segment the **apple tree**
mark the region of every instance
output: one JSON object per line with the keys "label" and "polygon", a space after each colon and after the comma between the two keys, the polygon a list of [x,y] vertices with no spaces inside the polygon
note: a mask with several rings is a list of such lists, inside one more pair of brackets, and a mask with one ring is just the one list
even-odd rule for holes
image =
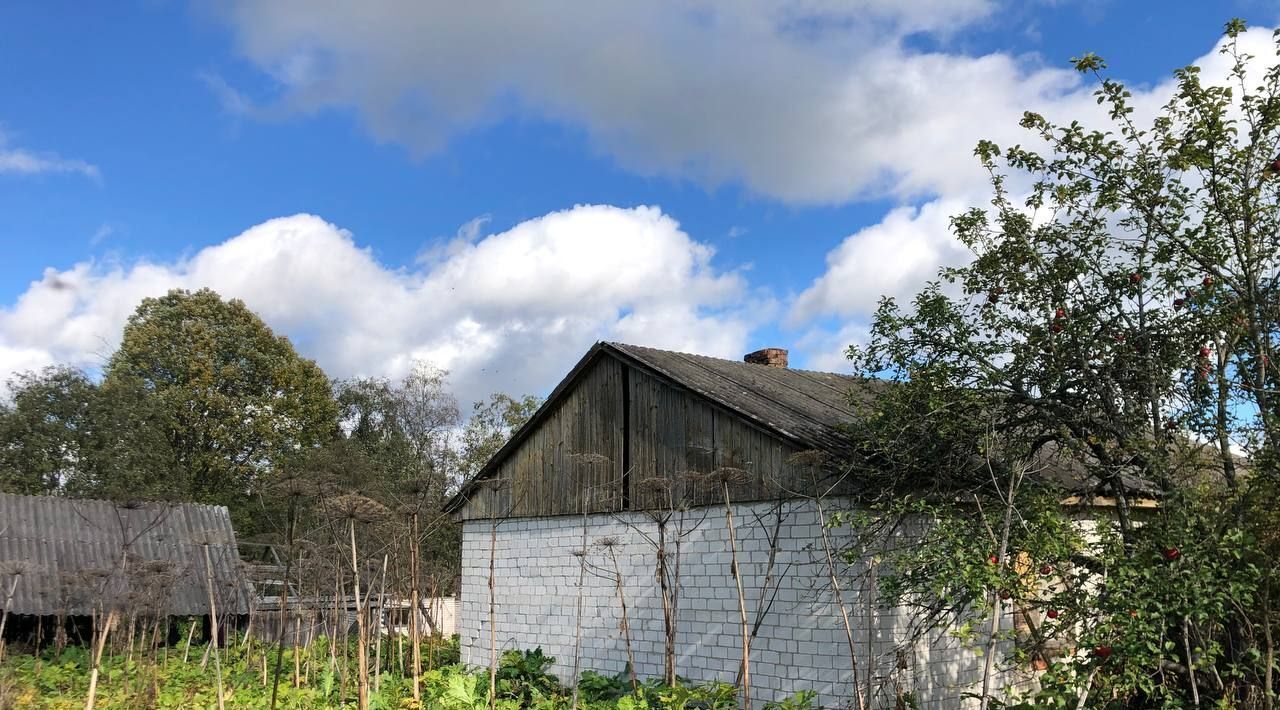
{"label": "apple tree", "polygon": [[[975,154],[990,174],[992,202],[952,218],[954,236],[973,252],[968,265],[946,269],[907,304],[884,298],[874,316],[869,338],[848,353],[861,376],[892,382],[863,403],[852,468],[867,482],[862,503],[875,514],[843,517],[864,533],[860,555],[874,535],[900,529],[907,518],[927,519],[920,544],[883,552],[884,601],[912,605],[921,637],[951,629],[1010,667],[1039,671],[1037,693],[1001,701],[1070,707],[1273,706],[1275,691],[1276,512],[1280,446],[1280,223],[1280,34],[1264,42],[1233,19],[1221,46],[1226,76],[1208,80],[1197,66],[1179,69],[1171,98],[1153,115],[1144,115],[1125,86],[1107,76],[1104,60],[1091,54],[1072,61],[1095,82],[1103,119],[1096,127],[1025,113],[1026,145],[979,144]],[[996,703],[989,661],[980,694],[983,706]],[[1244,47],[1268,44],[1265,56],[1249,56]]]}

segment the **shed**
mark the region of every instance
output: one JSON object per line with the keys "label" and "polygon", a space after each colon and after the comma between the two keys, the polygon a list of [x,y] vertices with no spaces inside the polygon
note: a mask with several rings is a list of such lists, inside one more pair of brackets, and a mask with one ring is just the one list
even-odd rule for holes
{"label": "shed", "polygon": [[0,493],[0,608],[5,608],[10,586],[14,592],[7,604],[10,613],[41,616],[86,616],[112,609],[128,609],[159,616],[208,615],[210,580],[219,614],[248,614],[252,592],[241,570],[234,531],[226,507],[171,502],[128,503]]}
{"label": "shed", "polygon": [[[770,500],[814,485],[788,458],[801,451],[817,451],[836,456],[848,453],[840,428],[852,421],[854,391],[872,386],[852,376],[787,368],[785,350],[770,348],[754,354],[760,363],[742,362],[613,342],[597,343],[551,393],[542,407],[445,506],[459,520],[482,519],[491,513],[506,518],[652,508],[658,501],[654,479],[678,479],[686,472],[736,467],[761,473],[732,489],[733,501]],[[689,505],[715,503],[716,490],[684,490]],[[507,484],[496,490],[482,483],[495,477]]]}
{"label": "shed", "polygon": [[[855,402],[883,384],[839,374],[789,368],[785,349],[766,348],[737,361],[605,341],[592,347],[553,390],[544,405],[445,506],[462,524],[462,571],[459,631],[463,661],[485,665],[492,650],[539,647],[558,660],[553,670],[570,683],[579,648],[582,668],[608,674],[624,672],[630,660],[641,677],[661,677],[667,669],[666,646],[674,637],[676,674],[693,680],[735,682],[741,658],[740,614],[726,523],[736,525],[735,547],[753,627],[751,683],[757,701],[779,700],[801,690],[816,690],[822,707],[841,707],[851,698],[854,676],[839,605],[833,596],[819,544],[824,518],[813,494],[850,495],[853,484],[795,454],[814,451],[839,459],[848,454],[842,428],[855,425]],[[844,603],[859,641],[858,672],[891,695],[869,699],[871,706],[894,705],[908,692],[922,707],[955,708],[981,674],[980,660],[946,635],[903,654],[898,644],[911,620],[907,611],[877,608],[873,583],[845,590]],[[873,554],[848,567],[849,576],[875,577]],[[728,480],[733,471],[728,505],[718,482]],[[621,619],[619,593],[624,595],[630,618]]]}

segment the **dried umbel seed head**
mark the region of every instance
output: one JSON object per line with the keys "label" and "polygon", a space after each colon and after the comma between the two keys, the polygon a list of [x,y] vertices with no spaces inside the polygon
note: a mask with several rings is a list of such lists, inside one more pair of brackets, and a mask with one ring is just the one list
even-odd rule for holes
{"label": "dried umbel seed head", "polygon": [[639,480],[636,487],[646,491],[658,493],[664,493],[670,491],[674,485],[673,479],[662,476],[654,476]]}
{"label": "dried umbel seed head", "polygon": [[820,467],[826,464],[829,456],[823,452],[815,450],[808,450],[795,453],[788,457],[787,463],[793,466],[810,467]]}
{"label": "dried umbel seed head", "polygon": [[171,576],[175,574],[177,567],[175,563],[167,560],[148,560],[139,565],[139,572],[145,575],[152,576]]}
{"label": "dried umbel seed head", "polygon": [[0,562],[0,577],[18,577],[23,575],[33,573],[36,569],[34,564],[24,560],[9,560],[11,561]]}
{"label": "dried umbel seed head", "polygon": [[600,454],[588,452],[572,453],[569,458],[578,463],[589,466],[606,466],[612,464],[612,459],[606,456]]}
{"label": "dried umbel seed head", "polygon": [[596,540],[596,545],[606,549],[615,547],[615,546],[619,545],[619,541],[616,537],[610,536],[605,536]]}
{"label": "dried umbel seed head", "polygon": [[713,470],[708,476],[708,480],[720,485],[739,485],[750,481],[750,473],[744,469],[726,466]]}
{"label": "dried umbel seed head", "polygon": [[419,497],[425,495],[431,491],[432,487],[430,480],[422,477],[415,477],[405,481],[402,485],[403,492],[407,495],[415,497]]}
{"label": "dried umbel seed head", "polygon": [[344,520],[349,520],[360,523],[371,523],[385,518],[390,512],[386,507],[377,501],[362,495],[352,493],[329,498],[322,502],[321,507],[328,515]]}
{"label": "dried umbel seed head", "polygon": [[276,487],[277,493],[287,499],[298,499],[304,497],[309,493],[310,487],[306,481],[300,477],[292,477],[281,480]]}

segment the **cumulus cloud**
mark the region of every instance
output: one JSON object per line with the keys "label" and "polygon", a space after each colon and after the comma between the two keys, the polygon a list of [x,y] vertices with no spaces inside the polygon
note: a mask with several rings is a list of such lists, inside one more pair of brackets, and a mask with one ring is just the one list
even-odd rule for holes
{"label": "cumulus cloud", "polygon": [[271,220],[177,262],[129,264],[89,261],[64,270],[48,269],[11,307],[0,309],[0,375],[57,361],[94,366],[116,347],[123,323],[143,297],[161,295],[169,289],[210,287],[227,297],[239,298],[333,376],[374,375],[395,377],[406,372],[416,358],[450,369],[460,397],[467,402],[493,391],[538,392],[551,385],[596,339],[617,339],[732,357],[742,353],[749,332],[767,308],[749,294],[742,276],[712,265],[713,250],[683,232],[676,221],[652,207],[581,206],[526,221],[504,232],[481,237],[468,234],[448,252],[404,270],[384,266],[348,232],[313,215],[298,215]]}
{"label": "cumulus cloud", "polygon": [[[916,206],[893,207],[880,222],[853,232],[827,255],[826,270],[795,298],[787,314],[786,324],[802,330],[798,346],[808,353],[814,365],[837,370],[847,345],[864,341],[871,315],[881,296],[911,297],[943,267],[965,264],[972,256],[951,234],[950,218],[972,206],[985,206],[990,197],[984,179],[948,187],[941,195]],[[1048,101],[1025,106],[1060,122],[1080,120],[1086,128],[1108,129],[1112,127],[1105,110],[1092,99],[1090,87],[1084,86]],[[1247,65],[1246,85],[1256,85],[1264,72],[1277,63],[1270,29],[1254,28],[1239,37],[1240,51],[1255,58]],[[1133,120],[1139,125],[1149,124],[1175,92],[1176,82],[1171,78],[1149,85],[1132,87]],[[1225,39],[1202,56],[1188,61],[1201,67],[1201,78],[1207,85],[1226,82],[1234,60],[1221,52]],[[1005,187],[1015,194],[1028,188],[1025,176],[1011,175]],[[1005,122],[1020,132],[1015,141],[1035,145],[1034,137],[1015,127],[1016,120],[1009,116]],[[999,138],[1002,133],[1000,126],[981,126],[982,135]],[[910,151],[905,145],[895,149]]]}
{"label": "cumulus cloud", "polygon": [[76,173],[95,180],[101,179],[101,173],[98,167],[82,160],[63,158],[51,153],[36,152],[12,145],[4,131],[0,129],[0,174],[29,175],[65,173]]}
{"label": "cumulus cloud", "polygon": [[951,192],[982,178],[969,153],[978,137],[1011,137],[1021,110],[1079,93],[1081,81],[1073,71],[1045,67],[1034,58],[915,50],[904,38],[920,32],[944,40],[992,13],[992,2],[924,0],[862,3],[778,2],[514,3],[497,13],[483,3],[427,3],[410,0],[374,3],[316,3],[290,0],[275,3],[237,2],[220,11],[236,36],[240,52],[277,81],[279,95],[256,99],[260,115],[307,113],[328,109],[355,110],[378,140],[402,143],[418,153],[438,150],[452,136],[514,114],[530,114],[583,127],[597,147],[633,170],[714,184],[736,181],[754,192],[794,203],[839,202],[867,195],[908,196]]}
{"label": "cumulus cloud", "polygon": [[824,314],[847,317],[867,314],[882,296],[904,297],[911,294],[936,275],[940,266],[961,264],[969,258],[969,252],[952,234],[949,227],[950,218],[965,209],[966,203],[956,198],[928,202],[920,208],[902,207],[892,210],[881,222],[853,233],[828,254],[826,271],[796,298],[788,316],[792,324],[804,323]]}

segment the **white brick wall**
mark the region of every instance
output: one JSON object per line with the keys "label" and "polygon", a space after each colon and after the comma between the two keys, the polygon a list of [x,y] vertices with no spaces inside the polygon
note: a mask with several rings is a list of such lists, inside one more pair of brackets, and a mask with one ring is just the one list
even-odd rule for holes
{"label": "white brick wall", "polygon": [[[806,689],[818,690],[823,707],[845,707],[851,695],[848,643],[827,579],[815,511],[809,502],[786,502],[775,569],[778,591],[751,650],[753,697],[768,701]],[[568,683],[572,675],[579,561],[572,553],[582,546],[581,516],[499,521],[496,550],[496,623],[498,650],[539,648],[558,659],[553,672]],[[740,662],[740,629],[736,590],[732,576],[723,507],[686,512],[687,526],[698,525],[682,544],[677,674],[696,681],[734,681]],[[865,591],[855,583],[844,591],[859,650],[859,677],[865,686],[867,669],[872,667],[880,697],[872,708],[888,703],[895,685],[916,693],[924,708],[955,708],[980,679],[981,658],[946,636],[899,657],[892,642],[905,630],[905,614],[876,609],[869,614]],[[637,670],[641,677],[662,676],[664,643],[661,599],[655,575],[655,552],[644,536],[656,537],[656,524],[644,513],[588,516],[588,544],[610,536],[619,542],[613,549],[623,574]],[[483,666],[489,661],[488,580],[490,533],[488,520],[464,525],[460,633],[463,662]],[[626,650],[619,625],[621,614],[611,576],[588,574],[584,585],[581,667],[612,675],[625,670]],[[749,618],[753,620],[769,556],[767,536],[773,525],[773,503],[735,506],[735,519]],[[591,544],[589,563],[612,570],[606,551]]]}

